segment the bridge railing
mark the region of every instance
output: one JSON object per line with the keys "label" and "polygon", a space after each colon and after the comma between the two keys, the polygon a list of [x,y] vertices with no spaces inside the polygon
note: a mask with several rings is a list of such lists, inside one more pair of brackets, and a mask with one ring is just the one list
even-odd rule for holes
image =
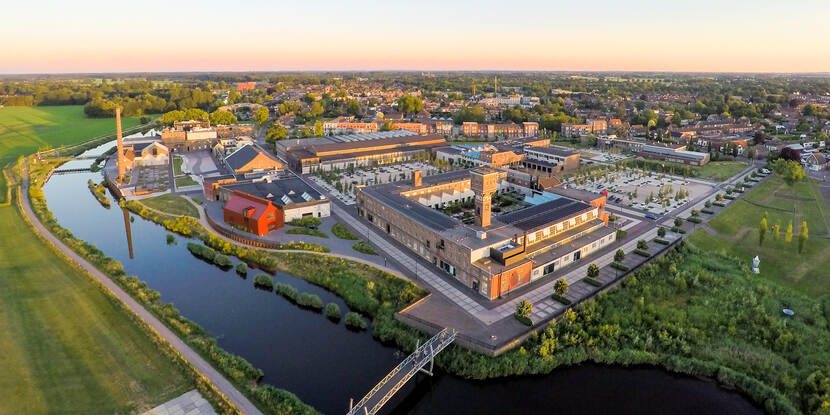
{"label": "bridge railing", "polygon": [[393,394],[415,373],[455,339],[458,331],[445,328],[438,333],[418,348],[391,371],[379,382],[355,405],[351,408],[347,415],[355,415],[361,413],[361,408],[365,408],[378,392],[392,379],[405,368],[408,367],[406,375],[394,385],[392,389],[384,395],[378,403],[374,405],[368,413],[373,414],[390,399]]}

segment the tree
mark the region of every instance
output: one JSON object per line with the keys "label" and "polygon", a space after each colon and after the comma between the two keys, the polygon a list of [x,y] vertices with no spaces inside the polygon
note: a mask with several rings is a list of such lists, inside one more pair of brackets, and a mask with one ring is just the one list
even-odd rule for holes
{"label": "tree", "polygon": [[314,125],[314,130],[313,128],[314,135],[318,137],[322,137],[324,134],[324,124],[319,120],[317,120]]}
{"label": "tree", "polygon": [[762,219],[759,226],[759,245],[762,245],[768,228],[768,224],[766,216],[766,214]]}
{"label": "tree", "polygon": [[808,238],[808,231],[807,222],[803,220],[801,227],[800,234],[799,232],[798,249],[798,253],[801,254],[805,245],[806,241]]}
{"label": "tree", "polygon": [[347,115],[348,114],[356,117],[360,115],[361,111],[361,106],[359,102],[356,100],[352,99],[347,101],[345,107]]}
{"label": "tree", "polygon": [[648,245],[646,241],[642,239],[641,239],[637,241],[637,249],[643,250],[647,250],[648,249]]}
{"label": "tree", "polygon": [[253,119],[255,123],[261,125],[267,121],[270,115],[268,110],[266,107],[262,106],[263,107],[256,108],[258,109],[254,112]]}
{"label": "tree", "polygon": [[792,221],[790,221],[787,227],[786,231],[784,235],[784,239],[786,243],[791,243],[792,239],[793,231],[793,225]]}
{"label": "tree", "polygon": [[560,278],[555,282],[554,287],[554,293],[560,297],[564,297],[567,293],[569,288],[567,282],[564,278]]}
{"label": "tree", "polygon": [[184,116],[184,120],[200,120],[207,121],[209,118],[208,113],[200,109],[196,108],[190,108],[185,111]]}
{"label": "tree", "polygon": [[776,223],[773,228],[773,237],[775,241],[778,241],[780,238],[780,225]]}
{"label": "tree", "polygon": [[683,222],[683,219],[679,217],[676,217],[674,220],[674,225],[678,227],[682,226]]}
{"label": "tree", "polygon": [[211,124],[218,125],[228,125],[237,123],[237,119],[235,115],[229,111],[216,109],[217,110],[210,114],[210,120]]}
{"label": "tree", "polygon": [[665,237],[666,232],[665,228],[661,226],[661,227],[658,228],[657,233],[660,238]]}
{"label": "tree", "polygon": [[532,304],[528,301],[526,299],[522,299],[521,301],[516,304],[515,313],[517,317],[527,318],[532,312]]}
{"label": "tree", "polygon": [[594,263],[590,264],[587,270],[587,277],[595,279],[599,277],[600,271],[600,269],[598,265]]}
{"label": "tree", "polygon": [[287,138],[287,130],[282,124],[274,122],[269,128],[266,134],[265,138],[268,140],[281,140]]}
{"label": "tree", "polygon": [[476,122],[483,123],[485,120],[485,113],[484,109],[478,106],[474,106],[468,107],[464,106],[452,116],[455,124],[461,124],[464,122]]}
{"label": "tree", "polygon": [[614,256],[614,260],[617,262],[619,262],[623,261],[625,257],[625,253],[623,249],[618,249],[615,254]]}
{"label": "tree", "polygon": [[165,124],[171,125],[175,122],[184,120],[185,116],[185,112],[180,110],[175,110],[164,113],[161,118],[161,122]]}
{"label": "tree", "polygon": [[423,102],[418,98],[409,94],[407,94],[399,98],[397,102],[399,111],[406,113],[417,113],[423,109]]}
{"label": "tree", "polygon": [[801,180],[805,177],[805,171],[799,162],[780,158],[771,163],[771,167],[777,174],[781,175],[785,182],[792,186]]}

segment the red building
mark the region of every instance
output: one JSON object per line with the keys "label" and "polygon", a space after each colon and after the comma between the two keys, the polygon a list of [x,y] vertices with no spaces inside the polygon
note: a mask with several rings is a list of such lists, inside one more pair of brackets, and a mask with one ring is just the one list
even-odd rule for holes
{"label": "red building", "polygon": [[234,226],[244,228],[245,230],[260,236],[283,226],[284,222],[283,212],[279,209],[268,200],[239,191],[234,191],[232,196],[228,200],[225,205],[223,211],[224,221]]}

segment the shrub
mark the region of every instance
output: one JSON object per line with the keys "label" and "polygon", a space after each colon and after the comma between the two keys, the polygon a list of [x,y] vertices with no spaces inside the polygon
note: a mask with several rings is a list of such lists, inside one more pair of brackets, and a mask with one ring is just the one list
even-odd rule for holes
{"label": "shrub", "polygon": [[614,260],[618,262],[623,261],[625,257],[625,253],[623,249],[618,249],[615,254],[614,256]]}
{"label": "shrub", "polygon": [[306,218],[295,219],[287,223],[292,226],[308,227],[312,225],[316,226],[320,226],[322,222],[319,218],[311,217],[304,217]]}
{"label": "shrub", "polygon": [[705,214],[710,214],[708,215],[715,214],[713,213],[715,212],[710,209],[702,209],[701,212]]}
{"label": "shrub", "polygon": [[515,317],[518,321],[527,326],[531,326],[533,325],[532,321],[529,317],[523,316],[515,315]]}
{"label": "shrub", "polygon": [[241,262],[236,265],[235,269],[236,273],[242,276],[248,275],[247,274],[247,265],[243,262]]}
{"label": "shrub", "polygon": [[716,206],[721,207],[725,207],[726,205],[725,203],[719,202],[713,202],[713,205]]}
{"label": "shrub", "polygon": [[533,307],[531,303],[525,299],[523,299],[517,303],[515,309],[515,316],[528,317],[532,312]]}
{"label": "shrub", "polygon": [[659,239],[654,239],[653,241],[659,244],[665,245],[669,245],[670,242],[666,240],[657,238]]}
{"label": "shrub", "polygon": [[299,227],[297,228],[293,228],[286,230],[286,234],[300,234],[318,237],[325,238],[329,238],[328,234],[320,230],[303,227]]}
{"label": "shrub", "polygon": [[685,234],[687,232],[683,229],[678,227],[674,227],[670,230],[673,232],[681,234]]}
{"label": "shrub", "polygon": [[705,203],[705,207],[707,208],[711,207],[712,203],[712,201],[707,200]]}
{"label": "shrub", "polygon": [[571,301],[565,297],[554,293],[551,297],[554,300],[566,306],[571,304]]}
{"label": "shrub", "polygon": [[640,256],[647,257],[651,256],[649,255],[651,254],[647,251],[640,249],[636,249],[635,248],[634,253]]}
{"label": "shrub", "polygon": [[637,249],[643,250],[647,250],[648,248],[647,242],[645,240],[641,239],[642,240],[638,240],[637,245]]}
{"label": "shrub", "polygon": [[226,269],[230,269],[233,265],[232,261],[226,256],[222,254],[217,254],[214,258],[214,264],[215,264],[221,268]]}
{"label": "shrub", "polygon": [[341,239],[350,240],[358,240],[357,236],[355,235],[347,228],[343,225],[339,223],[335,223],[332,228],[332,233],[336,236]]}
{"label": "shrub", "polygon": [[275,292],[280,295],[292,302],[296,303],[298,300],[299,294],[297,290],[291,285],[282,283],[275,284]]}
{"label": "shrub", "polygon": [[675,227],[679,227],[683,225],[683,219],[679,217],[677,217],[674,219],[674,223]]}
{"label": "shrub", "polygon": [[368,326],[366,322],[360,314],[355,312],[349,312],[345,314],[344,322],[347,327],[358,330],[365,330]]}
{"label": "shrub", "polygon": [[666,230],[664,227],[660,226],[657,231],[658,236],[662,238],[663,237],[665,237],[666,231]]}
{"label": "shrub", "polygon": [[692,209],[690,212],[691,216],[698,216],[700,212],[696,209]]}
{"label": "shrub", "polygon": [[630,268],[627,266],[623,264],[616,262],[612,262],[610,266],[621,271],[628,271]]}
{"label": "shrub", "polygon": [[370,244],[362,240],[358,240],[360,241],[355,242],[352,247],[355,251],[370,255],[377,255],[376,251],[373,248]]}
{"label": "shrub", "polygon": [[600,287],[603,285],[602,282],[596,279],[588,277],[587,277],[582,280],[584,281],[590,285],[591,285],[595,287]]}
{"label": "shrub", "polygon": [[338,305],[334,303],[328,303],[325,308],[324,314],[325,312],[326,317],[333,321],[339,321],[341,318],[341,313],[340,309]]}
{"label": "shrub", "polygon": [[174,235],[168,233],[166,236],[166,241],[168,245],[173,244],[176,242],[176,239]]}
{"label": "shrub", "polygon": [[558,295],[559,296],[563,296],[567,294],[569,287],[567,282],[564,278],[560,278],[555,282],[554,287],[554,294]]}
{"label": "shrub", "polygon": [[686,220],[693,223],[698,224],[702,222],[702,219],[698,217],[687,217]]}
{"label": "shrub", "polygon": [[590,264],[587,270],[587,274],[586,274],[588,278],[596,278],[598,277],[600,273],[600,269],[598,265],[594,263]]}
{"label": "shrub", "polygon": [[258,287],[268,289],[269,291],[273,289],[273,279],[270,275],[264,274],[258,274],[254,279],[254,285]]}
{"label": "shrub", "polygon": [[301,293],[297,300],[297,304],[302,307],[317,310],[319,311],[323,308],[323,304],[319,296],[313,294],[305,293]]}
{"label": "shrub", "polygon": [[216,252],[209,247],[196,243],[192,242],[188,242],[187,247],[190,252],[195,256],[199,258],[212,263],[216,256]]}
{"label": "shrub", "polygon": [[728,195],[723,198],[730,200],[734,200],[737,198],[734,196]]}

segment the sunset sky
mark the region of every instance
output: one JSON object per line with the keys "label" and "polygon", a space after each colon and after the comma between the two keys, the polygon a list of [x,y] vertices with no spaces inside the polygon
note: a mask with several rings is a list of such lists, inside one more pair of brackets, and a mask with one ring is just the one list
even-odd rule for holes
{"label": "sunset sky", "polygon": [[124,72],[145,71],[360,70],[404,69],[421,70],[626,70],[768,72],[830,72],[830,0],[751,1],[733,0],[683,2],[634,0],[624,1],[416,1],[245,1],[159,1],[123,2],[83,1],[48,1],[18,1],[4,5],[4,18],[0,30],[0,73]]}

